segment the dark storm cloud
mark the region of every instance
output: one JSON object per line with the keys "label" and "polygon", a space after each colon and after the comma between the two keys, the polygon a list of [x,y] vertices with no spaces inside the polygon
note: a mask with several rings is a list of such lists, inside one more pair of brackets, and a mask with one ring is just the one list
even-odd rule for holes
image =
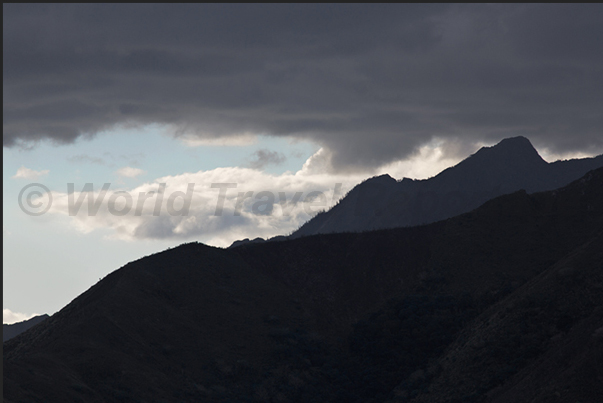
{"label": "dark storm cloud", "polygon": [[169,124],[176,135],[225,136],[252,133],[310,138],[328,149],[335,168],[373,167],[408,155],[435,136],[456,142],[491,141],[514,135],[526,135],[537,145],[545,145],[553,151],[600,150],[603,146],[603,44],[603,5],[116,5],[9,5],[3,5],[4,145],[28,144],[41,138],[63,143],[123,124],[132,125],[152,123]]}

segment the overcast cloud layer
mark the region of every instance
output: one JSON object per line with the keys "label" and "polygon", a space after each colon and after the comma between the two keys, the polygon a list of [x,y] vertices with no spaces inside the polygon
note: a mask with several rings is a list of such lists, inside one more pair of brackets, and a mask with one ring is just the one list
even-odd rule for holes
{"label": "overcast cloud layer", "polygon": [[[221,137],[245,138],[259,134],[313,139],[322,146],[330,168],[341,170],[374,168],[408,156],[436,137],[455,145],[494,142],[508,136],[525,135],[537,146],[546,146],[553,152],[600,151],[603,147],[603,27],[603,5],[117,5],[3,5],[3,145],[30,145],[43,138],[64,143],[122,125],[165,124],[172,134],[194,143],[195,138],[205,141]],[[278,156],[258,155],[257,165],[278,162]]]}

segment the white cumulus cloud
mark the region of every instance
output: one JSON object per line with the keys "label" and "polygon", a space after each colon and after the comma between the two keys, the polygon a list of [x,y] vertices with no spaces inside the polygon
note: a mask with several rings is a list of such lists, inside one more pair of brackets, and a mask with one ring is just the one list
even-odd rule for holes
{"label": "white cumulus cloud", "polygon": [[50,170],[46,170],[36,171],[32,169],[26,168],[24,165],[17,170],[17,173],[11,178],[18,179],[20,178],[25,179],[37,179],[48,174]]}
{"label": "white cumulus cloud", "polygon": [[99,229],[110,229],[114,238],[129,240],[178,238],[183,240],[194,239],[218,246],[226,246],[240,238],[269,237],[290,233],[318,212],[329,208],[366,176],[338,176],[330,174],[309,173],[305,167],[295,173],[287,172],[280,175],[273,175],[249,168],[228,167],[158,178],[130,189],[76,188],[73,194],[53,192],[53,205],[49,212],[70,217],[72,226],[85,233]]}
{"label": "white cumulus cloud", "polygon": [[26,314],[18,312],[13,312],[9,309],[5,308],[3,308],[3,323],[6,324],[10,324],[23,321],[39,315],[39,314],[35,313],[31,314]]}
{"label": "white cumulus cloud", "polygon": [[119,169],[115,172],[121,177],[123,177],[134,178],[141,175],[145,173],[146,172],[141,169],[127,166]]}

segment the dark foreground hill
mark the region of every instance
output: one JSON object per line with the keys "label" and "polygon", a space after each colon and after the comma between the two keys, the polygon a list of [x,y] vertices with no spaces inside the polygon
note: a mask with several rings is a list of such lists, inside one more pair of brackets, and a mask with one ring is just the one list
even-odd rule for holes
{"label": "dark foreground hill", "polygon": [[47,320],[4,344],[4,398],[10,402],[112,402],[116,401],[167,402],[297,402],[474,401],[519,402],[538,401],[597,401],[603,370],[601,356],[603,305],[603,168],[559,190],[529,195],[524,190],[494,199],[470,213],[425,226],[360,233],[319,235],[272,243],[249,244],[225,250],[192,243],[135,261],[112,273]]}
{"label": "dark foreground hill", "polygon": [[489,308],[458,334],[457,338],[438,359],[434,360],[419,381],[410,379],[404,381],[394,390],[392,402],[405,402],[413,395],[417,395],[415,402],[485,401],[500,402],[600,402],[603,396],[603,232],[540,274],[506,298]]}
{"label": "dark foreground hill", "polygon": [[562,187],[583,176],[586,172],[603,166],[603,156],[548,163],[543,160],[527,138],[523,137],[506,138],[493,147],[484,147],[455,166],[445,170],[434,177],[424,180],[414,180],[406,178],[399,182],[387,175],[371,178],[355,187],[333,208],[312,218],[289,237],[293,238],[323,233],[354,232],[419,225],[449,218],[473,210],[491,198],[523,189],[529,193],[551,190]]}
{"label": "dark foreground hill", "polygon": [[3,324],[2,332],[3,334],[3,342],[4,342],[12,338],[44,320],[49,317],[46,313],[42,315],[39,315],[23,321],[11,324]]}

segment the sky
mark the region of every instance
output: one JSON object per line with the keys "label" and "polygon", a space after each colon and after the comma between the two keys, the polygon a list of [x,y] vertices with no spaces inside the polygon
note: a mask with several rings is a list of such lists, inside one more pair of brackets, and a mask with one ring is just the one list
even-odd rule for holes
{"label": "sky", "polygon": [[327,209],[362,179],[385,173],[397,178],[429,178],[478,150],[511,136],[526,136],[547,161],[597,155],[603,153],[603,8],[602,4],[454,5],[139,5],[3,4],[3,321],[9,323],[42,313],[54,313],[113,270],[133,260],[193,240],[224,248],[237,239],[288,235],[320,210]]}

